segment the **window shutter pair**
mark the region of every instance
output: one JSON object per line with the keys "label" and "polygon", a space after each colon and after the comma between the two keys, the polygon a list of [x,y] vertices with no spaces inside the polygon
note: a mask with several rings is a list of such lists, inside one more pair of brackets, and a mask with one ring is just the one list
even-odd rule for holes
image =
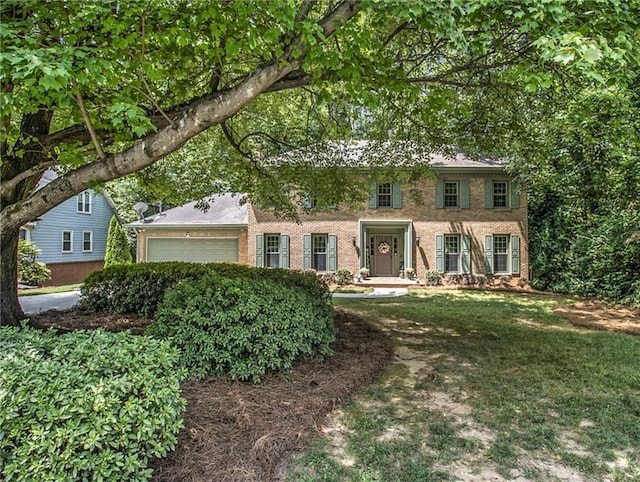
{"label": "window shutter pair", "polygon": [[[516,235],[510,235],[511,255],[511,273],[516,275],[520,274],[520,238]],[[493,236],[488,234],[485,238],[485,274],[494,274],[493,247]]]}
{"label": "window shutter pair", "polygon": [[[280,235],[280,257],[279,268],[289,269],[289,235]],[[256,267],[265,267],[265,256],[264,235],[259,233],[256,237]]]}
{"label": "window shutter pair", "polygon": [[[459,182],[460,191],[459,194],[459,207],[463,209],[468,209],[470,206],[470,180],[463,180]],[[436,208],[444,208],[444,181],[440,180],[436,182]]]}
{"label": "window shutter pair", "polygon": [[[515,186],[513,182],[508,182],[509,200],[509,208],[516,209],[520,207],[520,192]],[[493,208],[493,180],[485,180],[485,208]]]}
{"label": "window shutter pair", "polygon": [[[400,181],[397,181],[392,184],[392,208],[397,209],[402,208],[402,192],[401,185]],[[378,207],[377,203],[378,199],[378,192],[377,194],[378,183],[373,182],[369,186],[369,194],[368,207],[372,209],[376,209]]]}
{"label": "window shutter pair", "polygon": [[[328,235],[327,256],[327,271],[333,272],[337,271],[337,235]],[[312,269],[312,234],[303,234],[303,270],[307,270]]]}
{"label": "window shutter pair", "polygon": [[[470,235],[462,234],[460,237],[461,241],[460,262],[460,269],[462,274],[471,274],[471,264],[470,249],[471,251]],[[436,270],[441,273],[444,273],[444,257],[445,253],[444,244],[444,235],[436,235]]]}

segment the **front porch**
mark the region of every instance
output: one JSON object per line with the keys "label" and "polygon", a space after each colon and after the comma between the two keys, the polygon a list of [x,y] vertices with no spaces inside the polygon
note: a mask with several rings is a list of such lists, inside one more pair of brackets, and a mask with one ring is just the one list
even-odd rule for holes
{"label": "front porch", "polygon": [[410,279],[398,277],[369,277],[356,282],[356,286],[375,288],[405,288],[422,285],[419,279]]}

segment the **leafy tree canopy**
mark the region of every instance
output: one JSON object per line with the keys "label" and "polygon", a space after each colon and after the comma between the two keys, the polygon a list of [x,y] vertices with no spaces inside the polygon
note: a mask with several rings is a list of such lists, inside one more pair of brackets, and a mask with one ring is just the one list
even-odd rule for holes
{"label": "leafy tree canopy", "polygon": [[[528,95],[540,104],[554,98],[538,94],[578,82],[626,85],[634,82],[638,61],[639,1],[514,1],[492,0],[412,1],[338,0],[226,1],[183,0],[82,2],[6,0],[1,4],[0,121],[0,219],[2,223],[2,304],[9,321],[18,316],[14,285],[17,228],[82,190],[142,170],[179,149],[196,136],[214,126],[220,127],[209,134],[217,141],[203,157],[208,168],[199,178],[247,183],[247,179],[272,176],[257,169],[256,153],[281,152],[286,146],[310,143],[368,123],[367,131],[384,138],[412,136],[419,124],[420,139],[435,146],[466,138],[473,145],[487,123],[479,114],[489,111],[490,99],[499,100],[491,124],[525,123],[508,105],[524,106]],[[53,165],[60,171],[60,178],[34,193],[33,189],[42,170]],[[314,108],[321,114],[304,125],[298,121]],[[291,178],[304,175],[307,171],[290,171]],[[323,127],[327,118],[336,121],[330,129]],[[288,91],[296,87],[306,89],[297,95]]]}

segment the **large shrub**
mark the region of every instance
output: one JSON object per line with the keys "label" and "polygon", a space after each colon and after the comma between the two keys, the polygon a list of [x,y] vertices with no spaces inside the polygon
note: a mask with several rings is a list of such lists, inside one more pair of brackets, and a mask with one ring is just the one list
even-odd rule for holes
{"label": "large shrub", "polygon": [[167,290],[173,287],[178,281],[198,279],[212,272],[228,278],[267,279],[286,285],[298,287],[307,292],[314,301],[316,308],[321,311],[330,310],[330,292],[326,283],[312,274],[280,269],[254,268],[238,264],[222,263],[204,264],[177,262],[166,262],[114,266],[89,274],[81,288],[81,305],[97,311],[105,311],[115,313],[134,313],[144,316],[153,317]]}
{"label": "large shrub", "polygon": [[37,258],[42,251],[32,242],[24,240],[19,240],[18,247],[18,255],[17,259],[18,271],[18,279],[23,283],[30,285],[37,285],[51,278],[51,272],[43,262],[38,262]]}
{"label": "large shrub", "polygon": [[330,309],[319,309],[309,292],[298,287],[267,279],[223,278],[218,275],[209,275],[198,280],[181,282],[168,292],[157,313],[157,323],[149,327],[147,334],[172,340],[181,351],[181,364],[194,377],[203,377],[208,374],[229,374],[232,378],[258,380],[268,370],[290,369],[294,360],[301,355],[321,357],[331,352],[329,346],[335,339],[333,319]]}
{"label": "large shrub", "polygon": [[152,471],[147,466],[149,458],[163,456],[176,445],[178,431],[182,426],[181,414],[186,403],[179,397],[179,382],[182,372],[176,367],[177,351],[165,342],[123,333],[109,333],[101,330],[73,333],[60,336],[51,331],[43,332],[34,329],[5,327],[0,332],[0,479],[9,481],[148,480]]}

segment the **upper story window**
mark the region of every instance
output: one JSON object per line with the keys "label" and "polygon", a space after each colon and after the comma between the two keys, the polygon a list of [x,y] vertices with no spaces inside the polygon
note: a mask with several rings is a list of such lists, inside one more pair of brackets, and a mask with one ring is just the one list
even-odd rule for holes
{"label": "upper story window", "polygon": [[62,253],[72,253],[73,251],[73,231],[62,231]]}
{"label": "upper story window", "polygon": [[265,234],[266,242],[266,267],[272,268],[276,268],[280,267],[280,234]]}
{"label": "upper story window", "polygon": [[392,187],[391,183],[379,183],[377,191],[377,203],[378,207],[392,207]]}
{"label": "upper story window", "polygon": [[393,183],[388,182],[386,183],[373,183],[370,185],[369,200],[368,207],[373,209],[378,208],[393,208],[397,209],[402,208],[402,196],[401,183],[397,181]]}
{"label": "upper story window", "polygon": [[78,194],[77,199],[77,213],[91,214],[91,199],[92,199],[90,191],[83,191],[82,193]]}
{"label": "upper story window", "polygon": [[520,207],[520,193],[513,183],[507,180],[485,180],[485,208],[499,208],[516,209]]}
{"label": "upper story window", "polygon": [[508,185],[506,181],[493,181],[493,207],[499,208],[500,207],[508,207],[508,195],[507,197],[508,189]]}
{"label": "upper story window", "polygon": [[444,182],[444,207],[450,207],[455,208],[459,207],[459,186],[458,182]]}

